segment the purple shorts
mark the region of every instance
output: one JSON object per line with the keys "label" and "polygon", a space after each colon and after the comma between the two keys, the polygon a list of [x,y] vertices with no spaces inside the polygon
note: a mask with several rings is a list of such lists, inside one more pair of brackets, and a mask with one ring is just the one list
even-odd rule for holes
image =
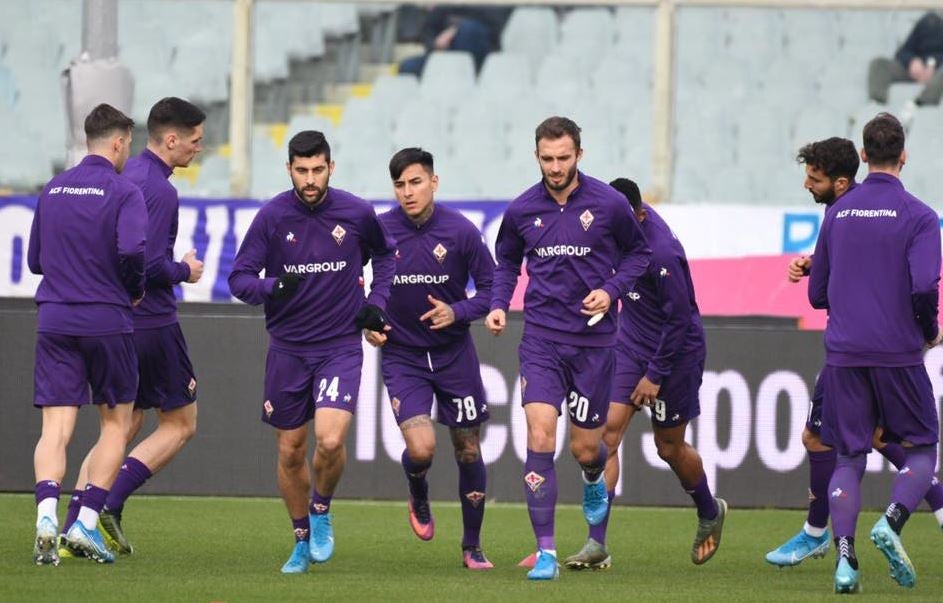
{"label": "purple shorts", "polygon": [[186,343],[178,322],[164,327],[136,330],[134,334],[134,343],[138,359],[139,373],[139,384],[134,409],[145,409],[156,408],[162,411],[168,411],[188,405],[196,401],[197,382],[188,354]]}
{"label": "purple shorts", "polygon": [[824,392],[822,441],[844,455],[853,455],[871,452],[874,429],[879,426],[884,428],[884,441],[906,442],[916,446],[936,444],[939,436],[939,423],[933,391],[925,366],[921,364],[909,367],[826,367],[819,379],[825,379]]}
{"label": "purple shorts", "polygon": [[34,385],[34,406],[78,406],[89,403],[91,394],[91,402],[97,404],[104,403],[113,408],[118,404],[133,402],[138,386],[138,369],[132,333],[96,336],[75,336],[39,332],[37,338],[35,356]]}
{"label": "purple shorts", "polygon": [[303,426],[313,418],[317,408],[335,408],[354,413],[360,386],[363,355],[361,342],[346,344],[334,348],[300,353],[277,350],[270,347],[267,354],[262,421],[279,429],[288,430]]}
{"label": "purple shorts", "polygon": [[816,380],[810,404],[809,414],[807,418],[806,427],[810,432],[817,435],[821,435],[822,429],[822,420],[824,392],[824,381],[820,373]]}
{"label": "purple shorts", "polygon": [[437,421],[450,428],[474,427],[488,420],[487,402],[481,377],[479,360],[472,340],[469,336],[465,341],[444,349],[426,350],[387,345],[383,348],[381,365],[383,378],[388,390],[393,412],[398,424],[415,416],[431,414],[433,399],[437,402]]}
{"label": "purple shorts", "polygon": [[[671,428],[688,422],[700,415],[699,393],[704,371],[704,359],[676,366],[670,374],[662,379],[658,396],[654,404],[650,409],[652,422],[656,427]],[[616,368],[613,374],[612,391],[612,403],[630,404],[630,396],[647,371],[648,363],[643,363],[621,350],[616,355]]]}
{"label": "purple shorts", "polygon": [[535,337],[524,335],[519,348],[522,401],[524,405],[535,402],[546,403],[559,407],[564,403],[573,424],[581,428],[594,429],[605,425],[609,406],[613,352],[611,347],[584,347],[558,343]]}

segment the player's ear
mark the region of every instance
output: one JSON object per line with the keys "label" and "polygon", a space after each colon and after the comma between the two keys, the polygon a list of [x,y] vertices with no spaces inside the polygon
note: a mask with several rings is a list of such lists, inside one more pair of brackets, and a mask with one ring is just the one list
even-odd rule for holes
{"label": "player's ear", "polygon": [[333,175],[335,168],[335,163],[332,159],[329,165],[329,176]]}
{"label": "player's ear", "polygon": [[437,174],[433,174],[430,179],[432,192],[436,192],[439,184],[439,178]]}
{"label": "player's ear", "polygon": [[839,194],[843,193],[848,190],[849,184],[849,180],[846,176],[841,176],[836,178],[834,182],[834,187]]}
{"label": "player's ear", "polygon": [[908,154],[906,149],[904,149],[901,154],[899,161],[900,167],[902,168],[906,163],[908,158]]}
{"label": "player's ear", "polygon": [[867,154],[864,148],[863,147],[860,151],[860,157],[862,162],[864,163],[868,163],[868,159]]}
{"label": "player's ear", "polygon": [[577,151],[576,157],[577,161],[581,160],[584,152],[583,148],[579,148]]}
{"label": "player's ear", "polygon": [[286,161],[285,167],[286,165],[286,170],[288,173],[290,177],[292,173],[291,163],[290,161]]}
{"label": "player's ear", "polygon": [[178,139],[175,131],[169,130],[164,134],[164,146],[168,149],[172,150],[176,146]]}

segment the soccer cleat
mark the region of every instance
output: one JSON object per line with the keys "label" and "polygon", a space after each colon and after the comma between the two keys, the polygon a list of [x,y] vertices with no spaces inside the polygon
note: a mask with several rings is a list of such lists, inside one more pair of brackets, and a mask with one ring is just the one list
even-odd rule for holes
{"label": "soccer cleat", "polygon": [[567,568],[575,570],[592,569],[592,570],[607,569],[611,566],[611,558],[604,545],[589,537],[581,550],[577,553],[567,558],[564,563]]}
{"label": "soccer cleat", "polygon": [[411,527],[415,534],[422,540],[427,541],[432,539],[434,535],[434,519],[432,515],[428,500],[416,500],[410,497],[408,501],[409,521]]}
{"label": "soccer cleat", "polygon": [[861,588],[859,580],[859,571],[852,568],[846,557],[840,557],[836,567],[834,579],[834,585],[835,593],[842,594],[856,594],[861,592]]}
{"label": "soccer cleat", "polygon": [[582,508],[584,516],[588,524],[592,526],[598,525],[604,521],[609,505],[608,497],[604,481],[601,476],[595,483],[584,483],[584,488]]}
{"label": "soccer cleat", "polygon": [[307,573],[310,563],[310,549],[308,540],[303,540],[296,543],[292,553],[290,557],[281,568],[281,573],[289,574],[300,573]]}
{"label": "soccer cleat", "polygon": [[65,534],[63,533],[58,536],[58,554],[60,559],[71,558],[81,558],[85,556],[83,552],[70,548]]}
{"label": "soccer cleat", "polygon": [[463,547],[463,566],[471,570],[482,570],[493,569],[493,565],[485,556],[481,548],[479,547]]}
{"label": "soccer cleat", "polygon": [[37,565],[59,565],[60,559],[57,550],[57,542],[58,532],[57,527],[49,517],[42,517],[37,525],[33,556],[34,560]]}
{"label": "soccer cleat", "polygon": [[328,561],[332,557],[334,550],[334,538],[331,515],[329,512],[325,514],[314,514],[309,516],[310,522],[310,535],[309,539],[310,555],[311,562],[318,563],[323,563]]}
{"label": "soccer cleat", "polygon": [[889,564],[890,576],[901,586],[908,588],[914,588],[916,576],[914,567],[902,545],[899,535],[891,528],[885,516],[882,516],[871,530],[870,537],[872,541],[878,549],[886,558]]}
{"label": "soccer cleat", "polygon": [[123,533],[121,526],[121,513],[112,511],[104,508],[99,515],[99,526],[106,544],[112,549],[121,554],[125,554],[129,555],[133,553],[133,547]]}
{"label": "soccer cleat", "polygon": [[103,540],[101,533],[97,528],[92,530],[87,530],[80,521],[76,521],[69,530],[66,536],[66,542],[68,547],[76,552],[80,552],[82,556],[86,557],[100,563],[113,563],[115,559],[115,554],[107,548]]}
{"label": "soccer cleat", "polygon": [[703,564],[712,558],[719,548],[727,509],[727,504],[723,499],[715,498],[718,510],[717,516],[713,519],[700,518],[697,532],[692,546],[691,557],[694,564],[698,565]]}
{"label": "soccer cleat", "polygon": [[523,559],[517,564],[519,568],[520,567],[528,569],[532,569],[536,564],[537,556],[537,552],[531,553]]}
{"label": "soccer cleat", "polygon": [[828,530],[821,536],[816,538],[801,530],[798,534],[776,549],[766,554],[765,558],[768,563],[781,567],[796,566],[809,557],[816,558],[823,558],[828,551],[830,539]]}
{"label": "soccer cleat", "polygon": [[556,556],[542,549],[537,551],[537,557],[535,565],[527,574],[528,580],[556,580],[559,576],[559,569]]}

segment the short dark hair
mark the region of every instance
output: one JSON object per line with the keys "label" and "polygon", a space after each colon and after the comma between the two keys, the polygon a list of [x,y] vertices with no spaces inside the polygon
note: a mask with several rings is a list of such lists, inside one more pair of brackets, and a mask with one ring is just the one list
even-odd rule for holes
{"label": "short dark hair", "polygon": [[191,130],[206,121],[206,115],[200,108],[186,100],[175,97],[165,97],[154,104],[150,111],[147,121],[148,134],[152,137],[158,137],[166,128],[177,128],[187,130]]}
{"label": "short dark hair", "polygon": [[844,138],[832,137],[827,139],[807,144],[800,149],[796,157],[796,161],[821,171],[833,181],[840,177],[846,177],[850,180],[854,180],[860,164],[858,153],[852,141]]}
{"label": "short dark hair", "polygon": [[904,150],[905,134],[899,119],[888,113],[882,112],[867,123],[863,130],[863,142],[868,161],[872,166],[884,166],[896,164]]}
{"label": "short dark hair", "polygon": [[87,141],[96,140],[104,138],[118,130],[125,132],[130,131],[134,125],[134,121],[117,109],[107,103],[102,103],[97,106],[89,113],[84,122],[84,128]]}
{"label": "short dark hair", "polygon": [[537,126],[535,133],[535,145],[544,139],[551,140],[556,140],[565,136],[569,136],[573,141],[577,150],[581,149],[580,128],[575,122],[568,118],[557,116],[553,116],[546,119]]}
{"label": "short dark hair", "polygon": [[422,165],[430,175],[434,173],[434,162],[432,154],[422,148],[414,147],[410,147],[401,150],[394,154],[389,163],[389,168],[391,179],[395,181],[401,176],[403,171],[411,165],[418,164]]}
{"label": "short dark hair", "polygon": [[642,199],[639,187],[635,182],[627,178],[621,177],[610,182],[609,185],[624,195],[628,200],[634,212],[638,212],[642,203]]}
{"label": "short dark hair", "polygon": [[296,157],[314,157],[323,154],[329,164],[331,160],[331,152],[330,147],[323,133],[315,130],[304,130],[294,135],[290,140],[288,146],[288,160],[290,164]]}

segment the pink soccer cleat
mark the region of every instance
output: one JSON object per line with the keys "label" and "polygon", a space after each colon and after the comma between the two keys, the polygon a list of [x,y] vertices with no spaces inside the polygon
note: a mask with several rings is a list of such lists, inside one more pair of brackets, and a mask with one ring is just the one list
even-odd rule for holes
{"label": "pink soccer cleat", "polygon": [[485,556],[480,547],[467,547],[463,549],[463,563],[465,567],[471,570],[482,570],[493,569],[493,565]]}
{"label": "pink soccer cleat", "polygon": [[434,522],[428,500],[415,501],[411,496],[408,501],[409,519],[410,525],[415,534],[422,540],[427,541],[432,539],[434,535]]}
{"label": "pink soccer cleat", "polygon": [[537,558],[537,553],[535,552],[530,554],[523,559],[518,563],[518,567],[526,568],[527,569],[531,569],[535,566]]}

